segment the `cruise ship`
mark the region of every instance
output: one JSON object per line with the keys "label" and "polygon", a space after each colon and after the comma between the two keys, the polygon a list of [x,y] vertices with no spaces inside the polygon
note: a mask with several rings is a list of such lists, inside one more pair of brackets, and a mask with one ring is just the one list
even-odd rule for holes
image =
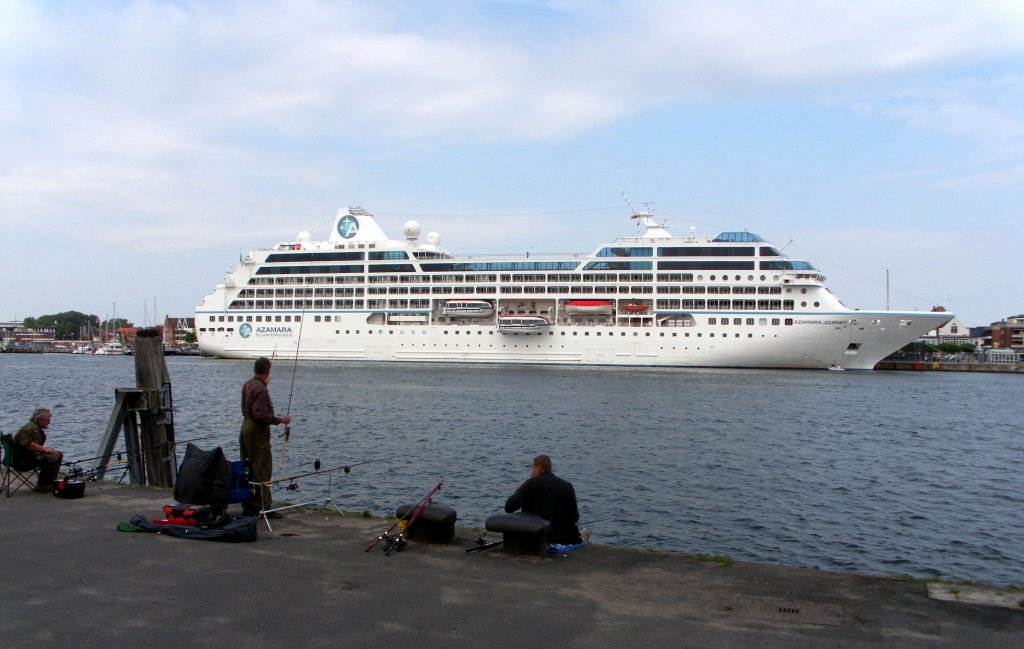
{"label": "cruise ship", "polygon": [[300,232],[295,240],[252,251],[195,309],[199,350],[218,357],[323,360],[757,368],[872,369],[879,360],[953,318],[950,312],[861,311],[848,308],[825,286],[825,276],[806,261],[790,259],[763,238],[748,232],[724,232],[713,237],[673,236],[648,208],[631,213],[636,235],[599,245],[589,254],[500,257],[457,256],[440,247],[440,236],[432,231],[421,241],[421,227],[415,220],[403,224],[403,239],[389,239],[371,212],[354,206],[338,211],[327,240],[313,240],[309,232]]}

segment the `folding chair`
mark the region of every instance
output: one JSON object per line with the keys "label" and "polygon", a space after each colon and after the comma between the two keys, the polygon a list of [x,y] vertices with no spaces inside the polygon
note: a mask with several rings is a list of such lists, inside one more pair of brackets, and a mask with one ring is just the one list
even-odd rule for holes
{"label": "folding chair", "polygon": [[[36,485],[33,480],[38,484],[39,467],[33,464],[28,466],[16,462],[13,450],[13,437],[9,434],[1,434],[0,439],[2,446],[2,468],[3,490],[8,498],[22,487],[26,486],[30,489],[35,489]],[[12,484],[17,484],[12,490]]]}

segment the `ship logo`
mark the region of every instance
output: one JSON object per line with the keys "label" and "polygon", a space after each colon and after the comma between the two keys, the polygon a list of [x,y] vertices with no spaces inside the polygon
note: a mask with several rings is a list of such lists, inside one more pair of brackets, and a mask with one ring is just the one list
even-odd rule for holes
{"label": "ship logo", "polygon": [[251,335],[252,331],[252,326],[248,323],[243,323],[239,328],[239,335],[243,338],[247,338]]}
{"label": "ship logo", "polygon": [[337,228],[338,234],[345,239],[349,239],[357,234],[359,227],[358,220],[353,216],[349,215],[345,215],[338,221]]}

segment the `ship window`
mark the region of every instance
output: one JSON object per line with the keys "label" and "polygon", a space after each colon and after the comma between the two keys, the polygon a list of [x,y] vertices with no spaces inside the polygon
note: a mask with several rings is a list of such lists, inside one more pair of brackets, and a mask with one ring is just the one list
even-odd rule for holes
{"label": "ship window", "polygon": [[714,337],[715,335],[712,331],[709,335],[710,337]]}
{"label": "ship window", "polygon": [[717,324],[717,319],[713,317],[708,319],[708,324],[712,325]]}
{"label": "ship window", "polygon": [[789,326],[793,325],[793,321],[794,322],[792,318],[786,318],[784,322],[785,325]]}
{"label": "ship window", "polygon": [[734,318],[733,320],[733,324],[736,325],[741,325],[742,323],[742,319],[740,318]]}
{"label": "ship window", "polygon": [[315,316],[314,318],[314,322],[321,322],[321,316]]}
{"label": "ship window", "polygon": [[800,303],[802,308],[807,306],[807,302],[805,301],[803,301]]}
{"label": "ship window", "polygon": [[778,318],[774,318],[770,321],[773,326],[777,326],[780,325],[780,319]]}
{"label": "ship window", "polygon": [[282,318],[280,315],[278,315],[274,317],[275,322],[281,322]]}
{"label": "ship window", "polygon": [[754,323],[755,323],[753,318],[747,318],[746,320],[746,324],[749,325],[754,325]]}
{"label": "ship window", "polygon": [[819,307],[820,305],[821,304],[817,301],[816,300],[813,304],[814,307]]}

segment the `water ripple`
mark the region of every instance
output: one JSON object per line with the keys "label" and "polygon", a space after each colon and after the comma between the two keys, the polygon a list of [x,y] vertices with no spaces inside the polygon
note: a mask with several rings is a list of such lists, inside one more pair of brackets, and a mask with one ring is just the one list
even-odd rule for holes
{"label": "water ripple", "polygon": [[[298,365],[290,410],[295,420],[283,475],[308,471],[317,457],[328,467],[390,457],[337,475],[330,483],[332,497],[345,509],[387,514],[399,503],[416,501],[444,475],[448,478],[440,498],[457,509],[461,525],[481,526],[529,472],[530,457],[544,451],[554,458],[557,472],[576,484],[583,521],[595,521],[595,541],[730,556],[738,559],[875,574],[903,573],[1024,584],[1024,527],[1020,514],[1024,489],[1024,438],[1017,428],[1024,415],[1021,399],[1005,399],[1020,377],[972,374],[674,370],[316,363]],[[55,409],[52,439],[70,458],[94,456],[113,404],[114,388],[134,385],[133,358],[56,355],[0,355],[0,431],[17,431],[37,403]],[[237,455],[238,392],[251,373],[251,362],[168,357],[173,382],[177,439],[224,447],[230,458]],[[278,360],[270,389],[279,413],[287,410],[292,365]],[[299,489],[280,498],[314,500],[327,493],[327,478],[299,480]]]}

